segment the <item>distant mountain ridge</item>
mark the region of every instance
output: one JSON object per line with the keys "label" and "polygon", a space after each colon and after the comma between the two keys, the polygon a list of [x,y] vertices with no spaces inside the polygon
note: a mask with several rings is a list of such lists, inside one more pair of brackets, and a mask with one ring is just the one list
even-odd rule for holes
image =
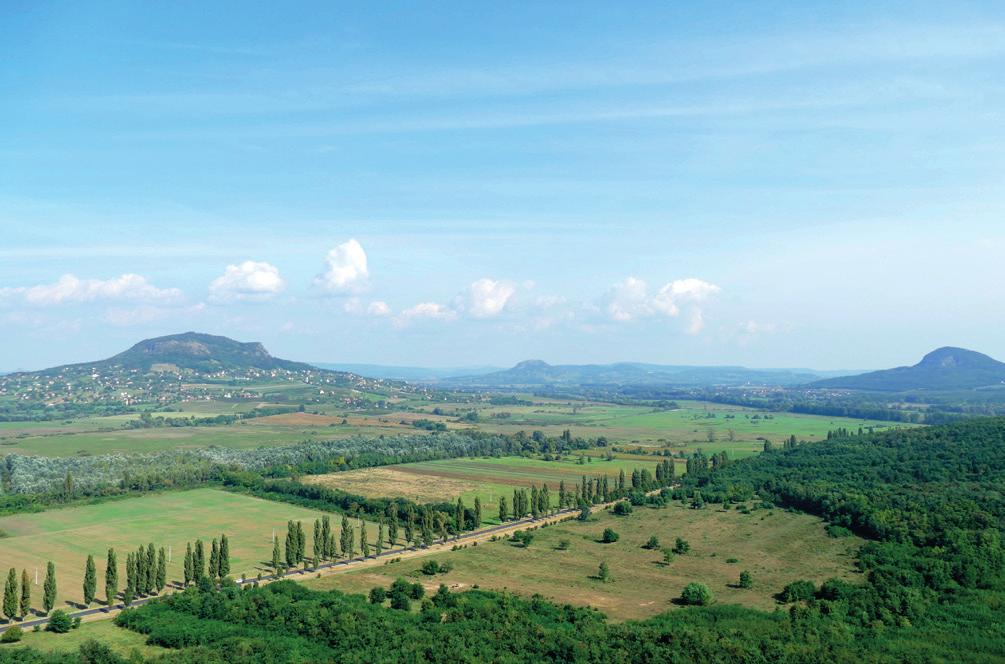
{"label": "distant mountain ridge", "polygon": [[194,332],[187,332],[143,340],[126,350],[107,359],[50,368],[34,373],[47,374],[57,373],[68,369],[93,368],[103,369],[118,367],[148,372],[160,368],[168,369],[173,368],[204,373],[211,373],[223,370],[269,370],[276,369],[292,371],[317,370],[309,364],[281,359],[272,356],[260,342],[239,342],[227,337]]}
{"label": "distant mountain ridge", "polygon": [[526,360],[509,369],[485,374],[444,379],[441,384],[459,387],[528,387],[594,385],[662,385],[691,386],[759,384],[781,386],[798,385],[830,376],[845,375],[850,372],[825,372],[806,369],[753,369],[737,366],[662,365],[626,362],[606,364],[568,365],[552,365],[540,360]]}
{"label": "distant mountain ridge", "polygon": [[425,382],[431,382],[455,377],[479,375],[503,370],[498,366],[440,367],[424,367],[353,363],[312,363],[316,366],[325,369],[348,372],[359,375],[373,378]]}
{"label": "distant mountain ridge", "polygon": [[807,385],[813,388],[826,388],[874,391],[900,391],[919,390],[938,391],[963,390],[1005,385],[1005,364],[979,352],[961,348],[946,346],[926,354],[918,364],[854,375],[819,380]]}

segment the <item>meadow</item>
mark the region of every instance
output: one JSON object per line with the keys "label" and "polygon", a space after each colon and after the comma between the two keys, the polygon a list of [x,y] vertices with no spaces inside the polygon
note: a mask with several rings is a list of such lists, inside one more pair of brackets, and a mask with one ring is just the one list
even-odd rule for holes
{"label": "meadow", "polygon": [[[761,451],[765,439],[778,443],[792,435],[812,442],[825,438],[828,430],[861,427],[881,429],[904,424],[847,418],[786,413],[770,413],[741,407],[703,402],[679,402],[679,409],[663,410],[647,406],[550,399],[520,395],[528,404],[497,406],[485,401],[432,402],[423,398],[403,399],[388,409],[351,410],[332,404],[318,405],[313,412],[283,414],[244,420],[231,425],[131,429],[123,427],[137,415],[80,418],[50,422],[0,422],[0,452],[48,456],[92,455],[128,452],[144,452],[214,446],[245,449],[268,445],[292,444],[309,439],[332,439],[356,435],[392,435],[416,432],[415,422],[420,419],[442,424],[449,430],[477,430],[507,434],[539,430],[550,436],[560,436],[567,428],[575,436],[590,438],[605,437],[618,446],[664,447],[688,453],[698,449],[711,453],[725,450],[735,459]],[[237,413],[278,403],[213,400],[183,403],[181,412],[155,413],[167,417],[200,417]],[[464,420],[463,415],[475,411],[476,421]]]}
{"label": "meadow", "polygon": [[[597,607],[614,620],[640,619],[671,610],[685,585],[696,580],[709,586],[717,602],[770,610],[778,605],[773,595],[788,583],[802,578],[818,582],[834,577],[859,582],[862,578],[854,570],[854,556],[863,541],[855,537],[833,538],[827,535],[822,521],[809,515],[757,508],[746,515],[737,510],[691,509],[676,504],[660,509],[636,508],[632,514],[618,517],[608,512],[596,512],[587,523],[571,520],[536,530],[530,546],[525,548],[503,539],[457,550],[303,581],[312,588],[364,594],[377,585],[386,587],[398,576],[421,582],[432,593],[442,582],[455,591],[477,587],[514,592],[529,597],[537,593],[554,602]],[[662,552],[642,547],[654,535],[663,547],[672,547],[677,536],[689,541],[691,551],[664,565]],[[421,564],[429,559],[453,565],[450,573],[428,576],[421,573]],[[604,544],[599,541],[603,530],[611,526],[621,537],[616,543]],[[737,586],[741,570],[750,571],[754,586],[746,590]],[[608,563],[613,581],[603,582],[596,578],[601,561]],[[562,540],[569,542],[567,550],[559,550]]]}
{"label": "meadow", "polygon": [[[273,528],[282,543],[288,520],[302,520],[310,539],[314,520],[323,514],[317,511],[214,489],[197,489],[154,494],[44,512],[0,517],[0,564],[3,568],[26,569],[33,580],[36,567],[39,571],[39,586],[33,588],[34,606],[41,605],[41,584],[47,560],[55,562],[58,582],[58,604],[82,602],[82,582],[87,554],[94,555],[99,577],[98,596],[103,597],[105,560],[108,547],[115,547],[120,568],[120,589],[124,586],[126,553],[152,542],[158,547],[170,548],[172,556],[168,568],[168,583],[183,578],[183,560],[186,543],[200,538],[207,544],[222,533],[227,534],[230,544],[232,577],[254,577],[260,572],[266,573],[271,560]],[[337,531],[341,515],[332,515],[333,528]],[[376,535],[376,525],[369,529]]]}
{"label": "meadow", "polygon": [[[499,497],[506,497],[509,503],[514,489],[547,484],[550,490],[553,504],[557,507],[559,485],[563,480],[570,491],[585,475],[589,477],[607,476],[613,485],[621,470],[630,478],[633,469],[647,468],[654,474],[657,461],[652,457],[633,457],[629,455],[609,461],[591,456],[585,457],[585,463],[578,463],[578,454],[556,461],[520,457],[448,459],[388,466],[304,477],[301,481],[340,489],[368,497],[402,496],[420,502],[451,502],[460,497],[469,508],[477,497],[482,502],[485,523],[498,523]],[[678,472],[683,472],[683,460],[679,460]]]}

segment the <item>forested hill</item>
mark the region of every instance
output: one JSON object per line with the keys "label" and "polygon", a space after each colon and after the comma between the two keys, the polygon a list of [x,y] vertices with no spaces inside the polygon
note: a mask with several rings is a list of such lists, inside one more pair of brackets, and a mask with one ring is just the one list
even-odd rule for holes
{"label": "forested hill", "polygon": [[844,527],[874,540],[861,551],[859,564],[867,574],[865,587],[821,586],[812,609],[859,626],[890,625],[924,625],[930,634],[913,636],[921,643],[933,636],[991,656],[1005,657],[1005,625],[993,617],[1005,589],[1005,548],[1002,537],[1005,526],[1005,418],[981,418],[953,424],[858,436],[838,437],[822,443],[796,445],[793,449],[775,450],[711,470],[698,470],[685,476],[680,495],[715,502],[749,498],[756,493],[763,501],[820,515],[839,530]]}
{"label": "forested hill", "polygon": [[942,347],[931,352],[915,365],[878,371],[852,376],[837,377],[816,381],[808,386],[815,388],[829,388],[882,391],[900,391],[917,390],[940,391],[971,389],[994,386],[1005,386],[1005,364],[979,352],[953,347]]}
{"label": "forested hill", "polygon": [[259,342],[239,342],[226,337],[193,332],[178,334],[143,340],[127,350],[104,360],[48,369],[41,373],[51,374],[62,372],[69,368],[84,367],[103,369],[114,367],[147,371],[163,368],[187,370],[203,373],[210,373],[223,370],[278,370],[295,371],[318,370],[308,364],[275,358]]}
{"label": "forested hill", "polygon": [[509,369],[477,375],[444,378],[442,383],[449,386],[495,388],[544,387],[571,387],[589,385],[670,385],[680,386],[739,385],[751,384],[780,386],[801,384],[839,372],[823,373],[805,369],[752,369],[735,366],[708,366],[662,365],[626,362],[600,365],[552,365],[540,360],[526,360]]}

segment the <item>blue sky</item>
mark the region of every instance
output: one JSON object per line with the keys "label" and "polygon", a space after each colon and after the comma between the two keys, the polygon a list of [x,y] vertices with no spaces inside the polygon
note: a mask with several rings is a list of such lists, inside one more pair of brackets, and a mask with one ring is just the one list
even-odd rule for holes
{"label": "blue sky", "polygon": [[532,357],[558,362],[646,361],[672,363],[868,368],[910,363],[938,345],[963,345],[1005,359],[1005,121],[1005,11],[998,3],[379,3],[381,7],[204,3],[5,3],[0,14],[0,369],[30,368],[109,355],[144,337],[196,329],[264,343],[277,355],[303,360],[425,365],[508,364]]}

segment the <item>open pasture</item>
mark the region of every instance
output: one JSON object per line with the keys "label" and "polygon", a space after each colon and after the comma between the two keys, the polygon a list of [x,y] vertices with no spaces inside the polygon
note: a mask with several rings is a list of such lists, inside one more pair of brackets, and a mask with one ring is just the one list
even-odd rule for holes
{"label": "open pasture", "polygon": [[[225,533],[230,543],[232,576],[256,576],[259,571],[266,571],[271,558],[273,528],[282,543],[288,520],[303,521],[310,551],[313,522],[322,513],[292,505],[270,501],[214,489],[197,489],[141,496],[84,506],[50,510],[42,513],[0,517],[0,529],[6,535],[0,539],[0,569],[27,569],[31,577],[38,568],[40,585],[47,561],[52,560],[56,566],[59,592],[57,605],[81,601],[84,566],[88,554],[94,555],[98,572],[98,597],[103,597],[106,553],[109,547],[115,547],[120,568],[120,589],[124,588],[126,554],[150,542],[171,550],[171,560],[168,566],[168,582],[182,579],[185,544],[201,538],[208,547],[211,540]],[[34,606],[41,606],[41,588],[33,586]],[[332,515],[333,528],[337,531],[342,515]],[[375,537],[377,531],[374,525],[370,530]]]}
{"label": "open pasture", "polygon": [[[425,557],[304,581],[312,587],[364,593],[377,584],[386,587],[398,576],[421,582],[433,593],[441,582],[458,591],[477,585],[486,589],[506,590],[528,596],[538,593],[555,602],[597,607],[614,620],[641,619],[672,609],[685,584],[696,581],[709,586],[717,602],[770,610],[777,605],[772,595],[792,581],[806,579],[818,582],[834,577],[855,581],[860,578],[854,570],[854,554],[863,542],[856,537],[829,538],[819,518],[777,510],[755,510],[748,514],[710,509],[696,510],[674,505],[661,509],[636,508],[630,516],[619,517],[607,512],[595,513],[588,522],[569,521],[536,530],[530,547],[524,548],[503,540],[429,556],[437,561],[451,563],[454,569],[445,575],[425,576],[418,571]],[[676,536],[686,539],[692,547],[687,554],[677,555],[669,565],[664,564],[661,551],[642,548],[652,534],[666,547],[673,547]],[[598,542],[605,527],[612,527],[621,538],[611,545]],[[605,583],[595,578],[601,561],[608,563],[613,581]],[[748,570],[754,579],[752,589],[737,588],[740,571]],[[568,550],[558,550],[563,539],[568,541]]]}
{"label": "open pasture", "polygon": [[[613,485],[622,469],[630,480],[632,470],[646,468],[654,473],[657,459],[641,456],[608,461],[591,457],[581,465],[575,456],[561,461],[549,461],[520,457],[450,459],[397,465],[304,477],[301,481],[340,489],[368,497],[403,496],[421,502],[448,502],[461,498],[467,506],[472,506],[476,497],[481,501],[486,523],[497,523],[499,498],[504,496],[509,501],[515,488],[528,488],[532,485],[548,484],[553,503],[557,505],[559,485],[563,480],[570,491],[585,475],[589,477],[607,476]],[[678,467],[678,472],[683,472],[683,467]]]}

